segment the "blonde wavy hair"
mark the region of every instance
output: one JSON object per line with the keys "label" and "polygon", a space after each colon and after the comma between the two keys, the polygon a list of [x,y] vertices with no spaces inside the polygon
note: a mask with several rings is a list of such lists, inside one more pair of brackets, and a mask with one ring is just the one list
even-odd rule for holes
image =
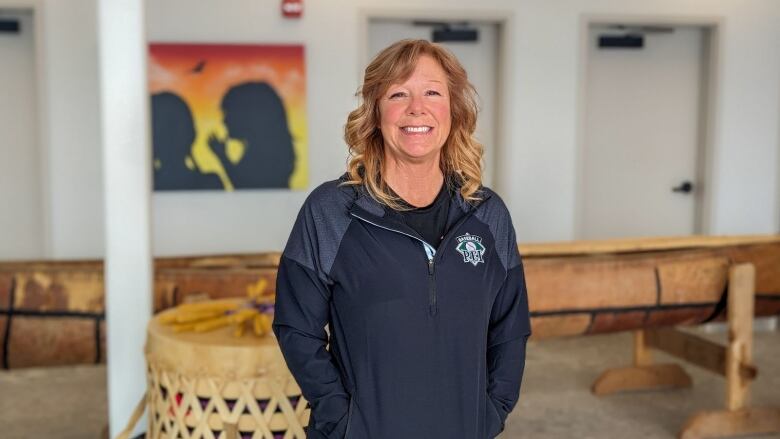
{"label": "blonde wavy hair", "polygon": [[393,195],[383,178],[384,152],[384,142],[380,127],[379,101],[391,85],[408,79],[412,74],[420,56],[427,55],[435,59],[447,74],[450,98],[451,130],[441,150],[440,165],[446,181],[456,180],[460,187],[460,193],[468,203],[480,200],[479,191],[481,184],[483,147],[473,136],[476,126],[478,109],[476,91],[468,79],[466,71],[454,55],[442,46],[425,40],[406,39],[397,42],[382,50],[365,69],[364,80],[356,95],[360,100],[360,105],[349,114],[345,128],[345,140],[349,148],[348,179],[344,184],[353,185],[363,185],[371,196],[379,202],[397,210],[405,209],[399,198]]}

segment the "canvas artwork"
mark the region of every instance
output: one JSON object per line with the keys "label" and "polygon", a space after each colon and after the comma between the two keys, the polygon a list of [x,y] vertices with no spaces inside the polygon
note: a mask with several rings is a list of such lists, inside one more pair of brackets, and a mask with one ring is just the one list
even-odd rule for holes
{"label": "canvas artwork", "polygon": [[303,45],[180,44],[150,44],[149,79],[151,101],[154,189],[158,191],[179,190],[228,190],[267,188],[306,188],[308,175],[307,130],[305,114],[305,70]]}

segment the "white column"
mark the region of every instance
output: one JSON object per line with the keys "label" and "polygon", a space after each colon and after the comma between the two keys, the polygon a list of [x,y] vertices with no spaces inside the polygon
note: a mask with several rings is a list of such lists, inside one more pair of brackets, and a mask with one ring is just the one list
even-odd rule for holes
{"label": "white column", "polygon": [[[146,326],[152,312],[151,202],[150,152],[146,58],[147,54],[145,33],[143,0],[98,0],[98,20],[101,114],[106,245],[105,274],[107,330],[109,424],[112,438],[124,428],[135,406],[146,390],[145,367],[143,352]],[[142,420],[135,432],[146,430]]]}

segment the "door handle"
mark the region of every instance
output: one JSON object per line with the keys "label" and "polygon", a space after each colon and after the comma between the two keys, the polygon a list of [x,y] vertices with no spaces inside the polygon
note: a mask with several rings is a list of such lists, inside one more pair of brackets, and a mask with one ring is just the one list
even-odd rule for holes
{"label": "door handle", "polygon": [[689,193],[693,191],[693,186],[692,182],[688,181],[683,181],[680,185],[672,188],[673,193],[674,192],[685,193]]}

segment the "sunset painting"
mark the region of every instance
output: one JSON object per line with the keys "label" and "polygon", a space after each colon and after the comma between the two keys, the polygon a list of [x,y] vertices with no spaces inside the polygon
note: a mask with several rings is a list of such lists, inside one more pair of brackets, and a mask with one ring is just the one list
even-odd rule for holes
{"label": "sunset painting", "polygon": [[228,190],[274,188],[302,189],[307,186],[308,168],[304,48],[298,45],[170,44],[150,44],[149,81],[151,104],[154,181],[154,190]]}

